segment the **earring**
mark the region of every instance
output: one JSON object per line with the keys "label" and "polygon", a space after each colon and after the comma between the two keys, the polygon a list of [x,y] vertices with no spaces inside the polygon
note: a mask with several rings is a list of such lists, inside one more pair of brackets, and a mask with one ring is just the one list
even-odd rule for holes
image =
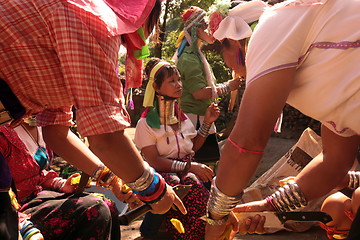
{"label": "earring", "polygon": [[239,65],[240,65],[240,62],[242,66],[245,66],[245,62],[243,53],[241,49],[242,48],[239,48],[236,58],[236,64]]}

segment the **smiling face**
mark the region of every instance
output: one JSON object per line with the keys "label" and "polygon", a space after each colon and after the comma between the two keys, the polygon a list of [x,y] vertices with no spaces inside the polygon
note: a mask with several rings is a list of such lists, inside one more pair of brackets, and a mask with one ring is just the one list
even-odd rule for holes
{"label": "smiling face", "polygon": [[181,97],[182,93],[182,83],[180,79],[180,74],[179,76],[178,72],[172,72],[174,73],[170,75],[166,74],[165,75],[161,84],[159,88],[158,84],[155,82],[154,83],[154,88],[155,90],[159,95],[166,96],[174,98],[178,98]]}

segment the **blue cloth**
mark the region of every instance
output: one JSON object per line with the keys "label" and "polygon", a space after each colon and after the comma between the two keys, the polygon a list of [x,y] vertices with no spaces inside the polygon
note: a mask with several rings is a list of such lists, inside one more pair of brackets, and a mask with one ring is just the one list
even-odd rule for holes
{"label": "blue cloth", "polygon": [[48,155],[46,151],[46,148],[40,146],[36,153],[35,152],[34,158],[40,167],[41,170],[48,166],[48,165],[50,162]]}

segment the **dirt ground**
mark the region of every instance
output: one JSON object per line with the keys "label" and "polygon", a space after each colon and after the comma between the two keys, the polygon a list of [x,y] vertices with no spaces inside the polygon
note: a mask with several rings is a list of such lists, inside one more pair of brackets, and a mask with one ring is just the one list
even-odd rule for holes
{"label": "dirt ground", "polygon": [[[272,137],[269,142],[266,148],[265,153],[261,162],[255,174],[251,180],[250,183],[260,176],[282,157],[297,141],[297,139],[291,138],[286,138]],[[290,240],[326,240],[327,238],[324,230],[317,227],[315,227],[305,232],[301,233],[288,232],[284,231],[273,234],[265,235],[248,235],[242,236],[238,234],[234,239],[241,240]],[[141,239],[139,229],[142,219],[140,219],[127,226],[121,226],[122,240],[137,240]],[[129,128],[127,131],[131,137],[134,133],[134,128]]]}

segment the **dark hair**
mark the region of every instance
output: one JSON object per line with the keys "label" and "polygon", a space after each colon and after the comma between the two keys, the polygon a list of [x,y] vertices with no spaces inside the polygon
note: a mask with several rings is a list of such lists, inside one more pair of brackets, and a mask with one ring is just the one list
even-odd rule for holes
{"label": "dark hair", "polygon": [[[154,81],[156,84],[158,88],[160,88],[165,78],[166,77],[171,76],[174,74],[176,74],[180,76],[180,74],[176,66],[171,64],[169,64],[160,69],[160,70],[154,77]],[[149,79],[151,71],[153,68],[161,59],[157,58],[152,58],[147,64],[144,70],[145,76],[146,74],[147,79]]]}
{"label": "dark hair", "polygon": [[148,32],[151,33],[155,26],[155,33],[153,39],[153,40],[155,43],[159,42],[159,37],[160,31],[159,22],[161,11],[161,0],[156,0],[153,8],[148,17],[149,20],[146,27]]}

